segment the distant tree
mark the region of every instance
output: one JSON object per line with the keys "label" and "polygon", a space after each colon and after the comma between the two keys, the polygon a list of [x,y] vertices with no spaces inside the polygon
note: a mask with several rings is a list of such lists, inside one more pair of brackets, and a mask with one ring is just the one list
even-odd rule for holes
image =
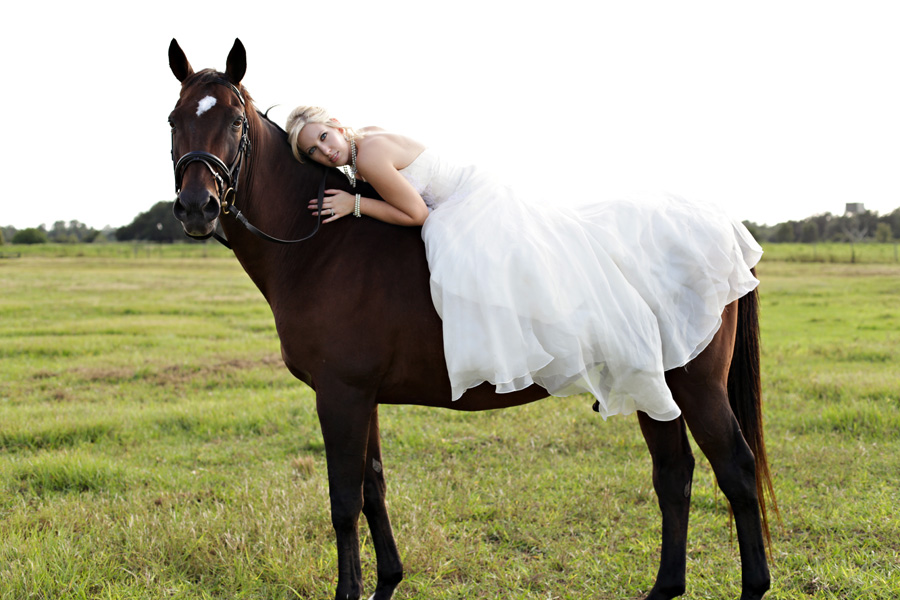
{"label": "distant tree", "polygon": [[762,243],[770,241],[774,235],[774,227],[749,221],[743,221],[744,226],[745,226],[757,242]]}
{"label": "distant tree", "polygon": [[889,224],[892,230],[892,237],[896,240],[900,240],[900,207],[892,212],[885,216],[885,219]]}
{"label": "distant tree", "polygon": [[49,240],[56,243],[67,243],[73,241],[69,236],[64,221],[55,221],[47,234]]}
{"label": "distant tree", "polygon": [[2,234],[2,238],[7,242],[5,243],[11,243],[12,238],[14,237],[18,230],[12,226],[4,226],[0,228],[0,234]]}
{"label": "distant tree", "polygon": [[784,243],[793,242],[795,239],[794,226],[794,222],[790,221],[779,225],[772,240],[773,242]]}
{"label": "distant tree", "polygon": [[865,213],[856,215],[845,215],[841,220],[841,228],[846,240],[850,242],[851,244],[861,242],[867,237],[869,230],[869,224],[870,220],[865,218]]}
{"label": "distant tree", "polygon": [[27,228],[17,232],[12,240],[12,244],[37,244],[48,243],[49,240],[46,232],[40,228]]}
{"label": "distant tree", "polygon": [[801,229],[801,239],[812,235],[812,231],[805,231],[806,223],[812,223],[816,229],[816,237],[814,241],[821,241],[829,239],[829,232],[833,225],[834,217],[830,212],[826,212],[809,217],[803,221],[804,225]]}
{"label": "distant tree", "polygon": [[4,245],[5,243],[3,233],[1,228],[0,230],[0,246]]}
{"label": "distant tree", "polygon": [[885,222],[879,222],[876,227],[875,236],[876,241],[883,243],[887,243],[893,240],[892,230],[890,225]]}
{"label": "distant tree", "polygon": [[824,231],[821,231],[821,239],[834,242],[839,241],[846,241],[843,229],[845,217],[839,216],[833,216],[825,225]]}
{"label": "distant tree", "polygon": [[176,240],[180,241],[186,239],[181,225],[173,215],[171,201],[162,201],[157,203],[148,211],[140,214],[129,224],[117,229],[115,235],[116,239],[121,241],[132,240],[140,240],[162,242],[172,242]]}
{"label": "distant tree", "polygon": [[743,224],[747,229],[752,236],[759,242],[760,241],[759,232],[760,234],[759,227],[756,223],[744,220]]}
{"label": "distant tree", "polygon": [[819,238],[819,229],[815,222],[811,220],[806,220],[803,224],[801,234],[801,241],[804,243],[816,243]]}
{"label": "distant tree", "polygon": [[97,232],[97,236],[94,241],[95,243],[110,242],[115,242],[117,238],[116,237],[116,233],[117,229],[107,225],[102,230]]}
{"label": "distant tree", "polygon": [[49,240],[56,243],[74,243],[85,242],[89,243],[96,239],[99,232],[76,220],[72,220],[67,223],[63,221],[56,221],[48,233]]}
{"label": "distant tree", "polygon": [[850,243],[851,251],[851,263],[856,263],[855,244],[863,241],[866,237],[869,230],[867,223],[870,221],[865,216],[873,213],[867,211],[866,213],[858,214],[847,214],[842,220],[841,226],[848,242]]}

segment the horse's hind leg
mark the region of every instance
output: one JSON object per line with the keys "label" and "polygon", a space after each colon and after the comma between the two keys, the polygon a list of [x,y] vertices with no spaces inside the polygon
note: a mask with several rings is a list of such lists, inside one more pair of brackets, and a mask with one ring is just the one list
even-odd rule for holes
{"label": "horse's hind leg", "polygon": [[714,402],[704,402],[694,410],[685,408],[685,418],[697,443],[710,462],[719,486],[730,503],[734,515],[742,566],[742,600],[758,600],[768,589],[770,584],[756,484],[755,460],[728,405],[724,389]]}
{"label": "horse's hind leg", "polygon": [[395,589],[403,578],[403,568],[395,542],[385,502],[386,487],[382,464],[377,406],[370,420],[363,493],[364,497],[363,511],[369,525],[376,553],[378,582],[375,592],[370,600],[390,600]]}
{"label": "horse's hind leg", "polygon": [[734,515],[742,566],[742,600],[759,600],[769,588],[770,578],[766,557],[756,480],[756,463],[755,458],[743,435],[728,398],[727,381],[736,329],[736,312],[726,308],[721,328],[708,347],[685,368],[667,372],[667,381],[696,442],[709,461],[719,485],[730,504]]}
{"label": "horse's hind leg", "polygon": [[662,545],[660,563],[657,579],[646,600],[668,600],[685,593],[686,548],[691,486],[694,462],[683,419],[666,422],[655,421],[644,413],[638,412],[641,429],[651,454],[653,465],[653,482],[662,515]]}

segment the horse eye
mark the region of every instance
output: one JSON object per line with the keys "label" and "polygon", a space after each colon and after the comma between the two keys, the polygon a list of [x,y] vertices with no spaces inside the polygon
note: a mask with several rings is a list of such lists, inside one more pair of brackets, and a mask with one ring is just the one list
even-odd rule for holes
{"label": "horse eye", "polygon": [[171,130],[174,132],[175,130],[175,126],[174,122],[170,119],[169,118],[168,123],[169,125]]}
{"label": "horse eye", "polygon": [[243,122],[243,120],[239,118],[237,120],[236,118],[232,125],[236,129],[241,127]]}

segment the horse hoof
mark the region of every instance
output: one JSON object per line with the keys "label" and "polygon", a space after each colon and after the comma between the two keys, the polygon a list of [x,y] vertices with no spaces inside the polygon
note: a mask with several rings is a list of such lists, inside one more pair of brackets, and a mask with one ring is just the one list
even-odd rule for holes
{"label": "horse hoof", "polygon": [[645,596],[643,600],[671,600],[685,594],[685,588],[683,584],[678,586],[672,586],[664,589],[656,586]]}

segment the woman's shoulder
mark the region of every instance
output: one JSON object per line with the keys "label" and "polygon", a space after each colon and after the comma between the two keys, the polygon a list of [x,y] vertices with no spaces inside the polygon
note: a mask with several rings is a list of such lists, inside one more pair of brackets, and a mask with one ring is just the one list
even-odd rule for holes
{"label": "woman's shoulder", "polygon": [[379,127],[366,127],[358,130],[361,135],[357,140],[357,144],[361,149],[371,147],[377,147],[382,152],[387,146],[393,146],[400,145],[397,134],[389,132]]}
{"label": "woman's shoulder", "polygon": [[357,143],[359,150],[359,164],[379,162],[389,162],[396,168],[407,165],[425,149],[424,145],[410,138],[375,127],[359,130],[366,134]]}

